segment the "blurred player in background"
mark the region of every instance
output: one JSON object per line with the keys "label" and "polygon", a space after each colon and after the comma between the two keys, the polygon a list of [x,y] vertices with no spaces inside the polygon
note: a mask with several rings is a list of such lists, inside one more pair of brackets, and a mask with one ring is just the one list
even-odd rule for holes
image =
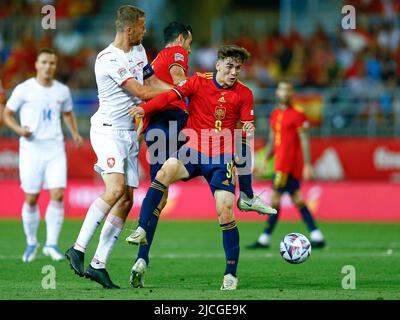
{"label": "blurred player in background", "polygon": [[300,193],[300,181],[302,177],[306,181],[312,179],[312,171],[309,136],[307,130],[309,126],[304,113],[294,108],[292,101],[294,92],[292,84],[287,81],[279,81],[276,93],[278,100],[278,105],[271,114],[270,121],[269,142],[267,146],[266,159],[270,159],[273,155],[275,156],[273,180],[273,190],[271,200],[273,207],[278,209],[278,214],[270,217],[267,222],[267,226],[254,244],[249,246],[249,248],[268,248],[270,245],[270,237],[275,227],[278,220],[280,203],[283,193],[288,192],[293,202],[301,213],[302,217],[310,232],[310,239],[313,247],[324,247],[325,241],[322,232],[318,229],[314,220]]}
{"label": "blurred player in background", "polygon": [[[71,268],[80,276],[84,276],[99,283],[106,288],[120,288],[112,282],[106,269],[107,261],[122,229],[133,203],[133,189],[138,187],[139,182],[138,161],[139,144],[138,137],[132,118],[128,115],[128,109],[166,91],[171,87],[158,79],[154,74],[153,70],[148,62],[145,49],[141,43],[146,30],[146,19],[143,11],[133,6],[127,5],[118,8],[116,22],[116,34],[114,42],[98,54],[95,64],[95,73],[98,90],[99,104],[99,110],[91,117],[91,126],[90,137],[92,146],[97,156],[96,171],[101,173],[105,186],[105,192],[96,199],[89,208],[77,239],[74,246],[66,252]],[[85,272],[84,268],[84,255],[86,248],[98,227],[107,214],[107,218],[103,226],[95,255]]]}
{"label": "blurred player in background", "polygon": [[[226,258],[226,267],[221,290],[235,290],[238,282],[236,275],[239,256],[239,234],[234,215],[233,209],[235,197],[235,168],[233,159],[234,147],[234,132],[240,120],[243,124],[243,130],[250,135],[254,134],[253,95],[250,89],[238,81],[241,68],[250,56],[246,49],[235,46],[227,45],[219,48],[215,73],[198,73],[177,86],[171,91],[160,96],[141,106],[133,108],[130,113],[134,116],[138,114],[142,116],[162,109],[170,103],[186,96],[191,99],[187,109],[189,113],[188,123],[186,129],[190,129],[197,134],[174,155],[165,162],[153,181],[143,202],[140,215],[138,228],[127,238],[128,242],[136,244],[146,244],[146,237],[151,219],[166,190],[171,183],[181,180],[187,180],[202,175],[208,183],[215,199],[217,213],[223,236],[223,242]],[[204,128],[209,132],[204,134]],[[190,153],[190,162],[187,156]],[[220,140],[222,135],[224,143]]]}
{"label": "blurred player in background", "polygon": [[[83,141],[78,132],[77,122],[74,113],[71,95],[68,87],[54,79],[56,71],[57,57],[53,49],[41,49],[38,54],[35,66],[37,72],[35,77],[29,79],[16,86],[7,102],[4,112],[4,121],[7,126],[20,136],[19,163],[21,186],[25,194],[25,201],[22,208],[22,220],[27,242],[27,248],[22,258],[23,262],[30,262],[34,260],[39,246],[37,239],[37,232],[40,219],[38,204],[39,193],[42,185],[45,189],[49,189],[51,198],[47,208],[45,217],[47,229],[46,243],[42,252],[56,261],[62,260],[63,256],[59,251],[57,244],[64,217],[64,207],[63,200],[67,177],[67,168],[64,141],[60,119],[62,115],[64,121],[69,129],[78,148],[82,146]],[[20,110],[20,125],[15,118],[13,114]]]}

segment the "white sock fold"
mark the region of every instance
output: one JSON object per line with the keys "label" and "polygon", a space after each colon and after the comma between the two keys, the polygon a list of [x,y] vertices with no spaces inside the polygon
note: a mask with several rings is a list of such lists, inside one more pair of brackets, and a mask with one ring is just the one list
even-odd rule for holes
{"label": "white sock fold", "polygon": [[100,239],[95,255],[91,263],[91,266],[96,269],[100,269],[105,268],[107,261],[116,242],[123,228],[124,224],[124,220],[122,218],[109,214],[104,224],[101,232]]}
{"label": "white sock fold", "polygon": [[46,227],[47,233],[46,246],[53,246],[57,245],[59,236],[62,226],[64,219],[64,206],[63,201],[50,200],[50,201],[47,207],[45,219],[47,228]]}
{"label": "white sock fold", "polygon": [[22,218],[24,231],[26,236],[26,240],[28,245],[36,245],[37,243],[37,233],[38,227],[40,220],[40,214],[39,209],[37,205],[30,205],[25,202],[24,203],[22,209]]}
{"label": "white sock fold", "polygon": [[108,214],[111,210],[111,206],[107,204],[104,200],[99,197],[92,204],[89,208],[77,239],[73,248],[82,252],[85,252],[87,246],[95,233],[97,228],[101,223],[104,218],[104,216]]}

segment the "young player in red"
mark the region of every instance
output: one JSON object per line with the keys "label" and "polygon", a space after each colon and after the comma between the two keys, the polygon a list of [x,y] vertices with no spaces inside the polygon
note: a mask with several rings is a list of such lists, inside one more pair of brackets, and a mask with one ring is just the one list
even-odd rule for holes
{"label": "young player in red", "polygon": [[158,112],[170,103],[186,96],[191,100],[186,110],[190,113],[185,133],[190,139],[177,153],[167,160],[157,174],[143,202],[139,220],[139,226],[126,240],[135,244],[146,243],[146,233],[149,227],[150,218],[163,196],[166,189],[171,183],[181,180],[188,180],[197,176],[203,176],[208,183],[215,199],[219,221],[223,234],[223,240],[226,259],[226,267],[221,290],[235,290],[238,282],[236,275],[239,256],[239,234],[234,217],[233,207],[235,198],[234,151],[234,132],[240,120],[243,124],[243,129],[247,134],[252,135],[254,131],[253,118],[253,94],[249,88],[237,81],[243,64],[247,61],[249,54],[245,49],[235,46],[227,45],[219,48],[215,73],[199,73],[179,85],[169,92],[161,95],[147,103],[131,109],[130,114],[143,116]]}
{"label": "young player in red", "polygon": [[281,198],[284,192],[288,192],[299,211],[310,232],[310,239],[313,247],[322,247],[326,244],[324,238],[321,232],[317,227],[313,218],[300,193],[300,179],[309,180],[312,176],[312,169],[310,155],[309,138],[307,133],[308,123],[304,113],[295,109],[292,104],[293,90],[292,83],[285,81],[279,81],[277,89],[278,107],[273,110],[270,117],[270,122],[269,143],[267,147],[267,160],[274,155],[275,157],[273,181],[272,206],[278,209],[278,214],[269,218],[267,227],[259,237],[255,244],[248,247],[251,248],[267,248],[270,244],[270,237],[277,223]]}

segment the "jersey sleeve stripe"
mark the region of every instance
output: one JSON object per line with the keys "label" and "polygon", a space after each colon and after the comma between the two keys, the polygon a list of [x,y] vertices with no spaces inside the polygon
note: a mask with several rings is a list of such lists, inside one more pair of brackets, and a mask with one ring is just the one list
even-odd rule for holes
{"label": "jersey sleeve stripe", "polygon": [[181,100],[182,98],[183,100],[183,95],[181,94],[177,88],[172,88],[172,90],[176,93],[177,93]]}
{"label": "jersey sleeve stripe", "polygon": [[169,70],[174,66],[176,66],[181,67],[186,73],[186,68],[184,68],[181,64],[177,63],[173,63],[169,66]]}

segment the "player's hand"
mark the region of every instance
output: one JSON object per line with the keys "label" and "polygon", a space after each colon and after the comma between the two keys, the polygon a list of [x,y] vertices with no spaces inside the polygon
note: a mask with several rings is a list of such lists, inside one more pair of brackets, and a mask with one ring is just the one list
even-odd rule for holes
{"label": "player's hand", "polygon": [[128,115],[134,118],[136,117],[143,118],[145,114],[145,112],[143,108],[139,106],[134,106],[128,110]]}
{"label": "player's hand", "polygon": [[313,169],[311,164],[305,164],[303,170],[303,180],[306,181],[311,180],[313,177]]}
{"label": "player's hand", "polygon": [[255,128],[254,124],[251,122],[245,122],[243,125],[242,129],[246,134],[249,137],[254,136]]}
{"label": "player's hand", "polygon": [[30,128],[24,126],[24,127],[21,128],[18,133],[20,136],[28,138],[32,136],[32,132],[28,129]]}
{"label": "player's hand", "polygon": [[83,139],[79,134],[75,134],[74,136],[73,134],[73,139],[77,148],[79,149],[82,148],[83,144]]}

